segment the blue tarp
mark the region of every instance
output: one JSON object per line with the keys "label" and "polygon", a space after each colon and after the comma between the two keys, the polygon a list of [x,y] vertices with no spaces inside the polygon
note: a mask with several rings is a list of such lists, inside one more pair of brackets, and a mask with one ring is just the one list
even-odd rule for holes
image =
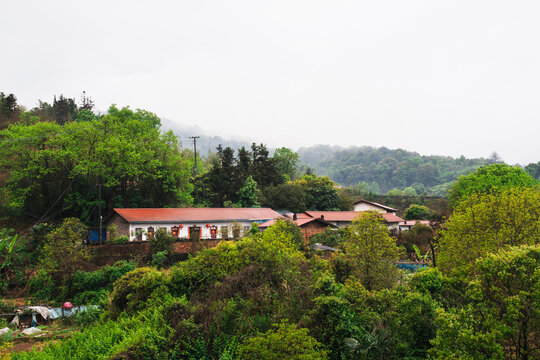
{"label": "blue tarp", "polygon": [[[91,229],[89,233],[89,238],[90,242],[95,243],[99,243],[99,229]],[[104,229],[102,231],[102,241],[105,242],[106,240],[107,231],[108,230]]]}
{"label": "blue tarp", "polygon": [[422,268],[425,268],[426,266],[425,264],[419,263],[396,263],[397,267],[404,270],[408,272],[415,272]]}

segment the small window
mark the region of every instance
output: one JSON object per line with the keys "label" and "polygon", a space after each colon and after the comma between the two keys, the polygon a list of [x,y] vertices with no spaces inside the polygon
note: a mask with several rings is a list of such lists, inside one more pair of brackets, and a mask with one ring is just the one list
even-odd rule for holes
{"label": "small window", "polygon": [[152,227],[148,227],[147,231],[148,235],[148,237],[149,237],[153,236],[154,232],[154,228]]}

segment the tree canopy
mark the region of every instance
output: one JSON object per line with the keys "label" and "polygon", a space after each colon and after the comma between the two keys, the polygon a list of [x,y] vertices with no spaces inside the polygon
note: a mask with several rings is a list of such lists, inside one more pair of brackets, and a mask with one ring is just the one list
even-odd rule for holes
{"label": "tree canopy", "polygon": [[0,144],[0,168],[8,174],[6,185],[10,207],[38,216],[48,212],[49,216],[61,217],[66,214],[91,221],[98,199],[97,183],[103,184],[102,198],[105,210],[115,207],[157,207],[187,205],[192,201],[190,194],[193,186],[188,182],[190,169],[184,165],[185,161],[180,153],[178,139],[170,132],[160,132],[159,127],[159,117],[149,112],[111,106],[107,114],[89,121],[68,121],[62,124],[35,121],[30,124],[15,124],[0,132],[0,137],[4,140]]}
{"label": "tree canopy", "polygon": [[506,165],[507,164],[494,163],[496,164],[482,166],[475,171],[467,175],[460,176],[455,184],[451,187],[449,195],[450,202],[452,206],[457,206],[459,202],[463,201],[469,196],[473,194],[480,194],[494,192],[506,189],[518,187],[532,187],[537,183],[528,173],[519,167]]}
{"label": "tree canopy", "polygon": [[453,270],[470,268],[476,259],[504,247],[540,243],[540,194],[538,187],[516,188],[504,189],[497,193],[472,194],[462,201],[449,219],[439,238],[439,251],[438,266],[448,274]]}
{"label": "tree canopy", "polygon": [[352,224],[346,233],[343,245],[346,260],[350,265],[352,274],[357,277],[364,287],[369,290],[388,288],[393,287],[396,283],[398,276],[398,270],[393,263],[399,259],[399,253],[395,239],[390,236],[386,225],[383,218],[377,213],[368,211],[361,214]]}

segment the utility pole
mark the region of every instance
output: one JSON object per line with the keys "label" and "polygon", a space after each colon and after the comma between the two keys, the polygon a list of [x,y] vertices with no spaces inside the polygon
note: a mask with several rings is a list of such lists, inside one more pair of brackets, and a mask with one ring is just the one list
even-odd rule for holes
{"label": "utility pole", "polygon": [[98,184],[98,195],[99,201],[98,205],[99,213],[99,244],[101,245],[103,244],[102,233],[102,222],[101,195],[101,184]]}
{"label": "utility pole", "polygon": [[196,177],[197,173],[197,153],[196,142],[199,137],[200,139],[200,136],[191,136],[188,138],[193,139],[194,149],[194,162],[193,173],[193,177]]}

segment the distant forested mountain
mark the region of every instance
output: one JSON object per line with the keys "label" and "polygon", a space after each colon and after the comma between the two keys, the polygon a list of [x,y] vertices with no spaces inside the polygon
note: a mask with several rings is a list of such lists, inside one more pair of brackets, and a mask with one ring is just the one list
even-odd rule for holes
{"label": "distant forested mountain", "polygon": [[444,193],[448,185],[460,175],[467,173],[486,163],[499,162],[500,160],[495,153],[489,158],[467,159],[463,156],[456,158],[435,155],[425,156],[401,149],[392,150],[385,147],[377,148],[367,146],[342,148],[338,146],[318,145],[306,148],[300,148],[298,152],[301,162],[311,167],[316,174],[328,176],[338,183],[344,186],[368,186],[370,191],[374,193],[385,193],[392,189],[404,189],[411,186],[417,193],[430,192],[436,195]]}

